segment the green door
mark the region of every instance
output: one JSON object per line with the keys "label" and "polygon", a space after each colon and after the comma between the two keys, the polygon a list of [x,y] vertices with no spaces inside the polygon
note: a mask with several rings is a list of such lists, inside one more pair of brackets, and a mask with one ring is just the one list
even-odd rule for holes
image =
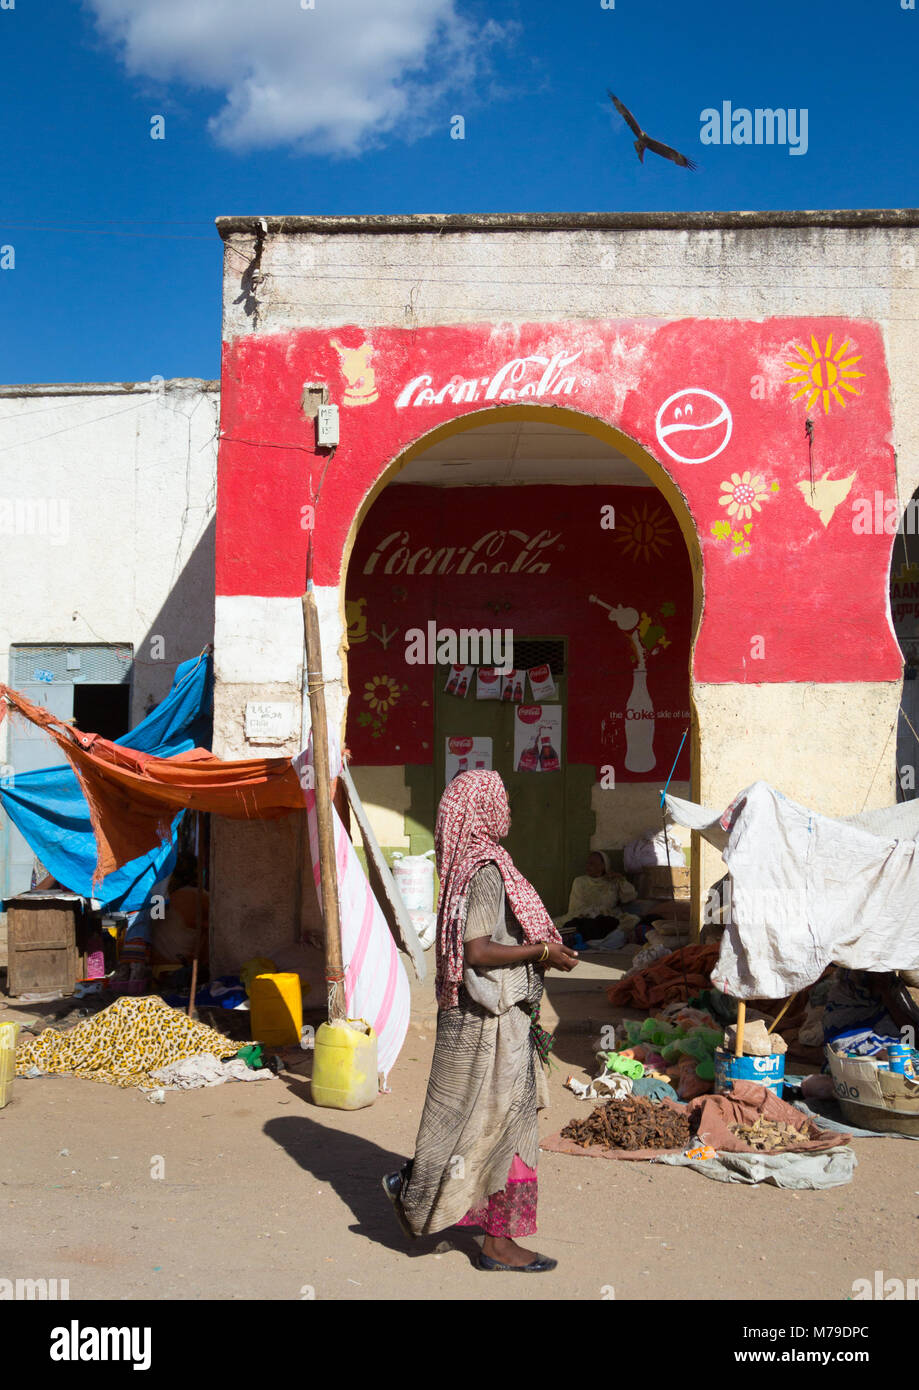
{"label": "green door", "polygon": [[[531,638],[517,644],[515,659],[523,666],[533,666],[543,659],[547,646],[560,654],[552,662],[557,693],[551,704],[561,707],[562,736],[557,750],[560,766],[557,771],[539,772],[516,771],[514,765],[516,706],[510,702],[476,699],[475,679],[464,699],[444,693],[448,669],[435,667],[435,803],[444,791],[447,741],[451,737],[491,738],[492,744],[492,768],[500,774],[506,786],[511,810],[511,831],[504,844],[522,874],[533,883],[553,917],[565,911],[568,899],[565,851],[567,760],[566,685],[563,639]],[[527,686],[524,703],[534,704]],[[527,660],[527,652],[535,650],[535,657]]]}

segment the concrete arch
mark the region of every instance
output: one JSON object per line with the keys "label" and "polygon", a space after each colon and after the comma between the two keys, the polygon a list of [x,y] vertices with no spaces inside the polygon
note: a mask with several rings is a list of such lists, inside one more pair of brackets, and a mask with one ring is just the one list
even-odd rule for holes
{"label": "concrete arch", "polygon": [[512,420],[550,423],[591,435],[615,448],[645,473],[667,502],[679,525],[689,556],[693,581],[693,606],[688,678],[691,717],[690,750],[691,785],[693,798],[698,799],[700,787],[700,737],[693,676],[693,658],[704,609],[703,560],[698,533],[684,495],[669,472],[643,444],[602,419],[570,407],[516,403],[495,406],[462,414],[421,434],[389,461],[363,500],[352,522],[343,551],[338,594],[342,639],[341,648],[343,707],[341,729],[343,741],[349,701],[347,625],[345,599],[349,565],[358,532],[371,507],[381,493],[407,465],[444,439],[476,429],[491,422]]}

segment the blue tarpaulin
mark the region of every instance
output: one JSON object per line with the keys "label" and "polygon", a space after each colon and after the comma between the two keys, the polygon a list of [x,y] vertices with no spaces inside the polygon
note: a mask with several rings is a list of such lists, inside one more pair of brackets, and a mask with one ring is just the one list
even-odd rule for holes
{"label": "blue tarpaulin", "polygon": [[[68,764],[15,775],[8,784],[0,781],[0,803],[48,872],[67,890],[94,899],[108,909],[129,912],[140,908],[149,897],[156,882],[169,875],[175,855],[175,840],[184,811],[173,821],[171,842],[123,866],[92,888],[97,852],[88,806],[75,774]],[[206,654],[178,666],[169,695],[134,729],[114,742],[159,757],[168,757],[198,747],[210,748],[212,712],[212,657]]]}

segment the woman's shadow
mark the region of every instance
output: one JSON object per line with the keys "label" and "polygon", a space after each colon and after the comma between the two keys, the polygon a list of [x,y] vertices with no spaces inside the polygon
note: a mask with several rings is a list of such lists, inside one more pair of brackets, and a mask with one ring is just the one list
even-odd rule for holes
{"label": "woman's shadow", "polygon": [[[385,1247],[412,1257],[430,1255],[445,1238],[452,1246],[473,1258],[480,1251],[468,1229],[456,1229],[412,1240],[403,1233],[382,1186],[382,1177],[402,1167],[407,1156],[383,1148],[367,1139],[320,1124],[305,1115],[279,1117],[266,1122],[264,1132],[287,1152],[303,1169],[320,1182],[327,1182],[351,1209],[356,1219],[349,1230]],[[291,1094],[312,1108],[308,1083],[284,1076]]]}

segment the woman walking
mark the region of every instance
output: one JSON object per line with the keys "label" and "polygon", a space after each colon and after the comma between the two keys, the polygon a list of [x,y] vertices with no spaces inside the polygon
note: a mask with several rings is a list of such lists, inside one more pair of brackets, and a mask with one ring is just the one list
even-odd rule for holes
{"label": "woman walking", "polygon": [[477,770],[456,776],[441,799],[434,835],[440,884],[436,989],[439,1008],[435,1051],[414,1159],[382,1181],[404,1229],[413,1236],[432,1234],[453,1225],[480,1226],[486,1234],[477,1266],[485,1270],[545,1272],[558,1262],[518,1245],[515,1238],[535,1234],[538,1148],[537,1111],[549,1101],[544,1069],[550,1040],[537,1023],[546,967],[570,971],[578,955],[564,946],[534,887],[521,875],[500,843],[510,829],[510,813],[504,784],[497,773]]}

